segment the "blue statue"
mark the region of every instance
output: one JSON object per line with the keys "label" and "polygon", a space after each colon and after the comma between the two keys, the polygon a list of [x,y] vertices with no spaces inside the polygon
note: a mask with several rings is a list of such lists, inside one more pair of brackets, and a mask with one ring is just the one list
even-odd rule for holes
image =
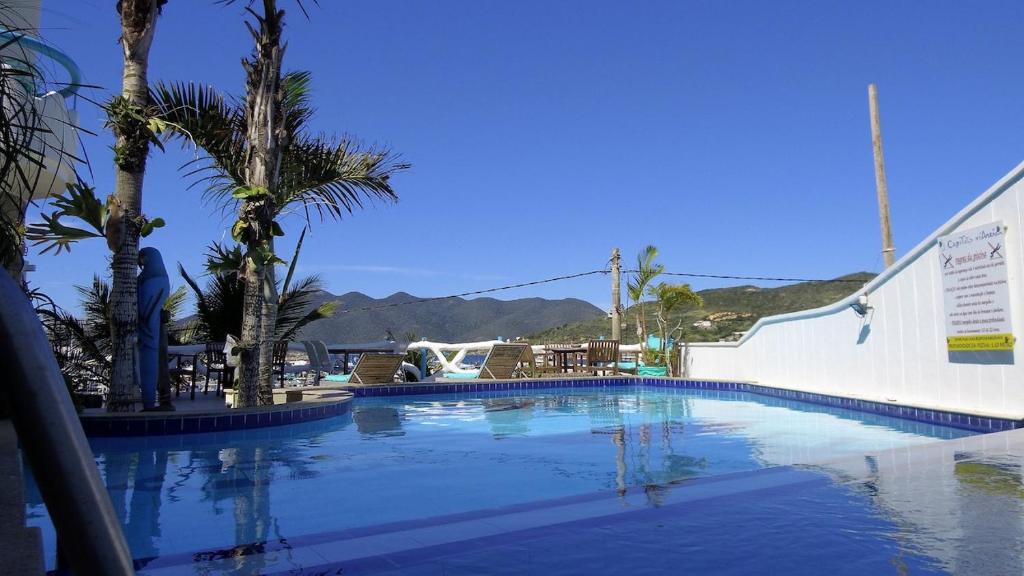
{"label": "blue statue", "polygon": [[138,329],[140,381],[142,392],[143,410],[154,410],[157,406],[157,388],[160,370],[159,347],[160,347],[161,311],[170,292],[169,280],[160,252],[154,248],[148,247],[139,251],[139,263],[142,269],[138,277]]}

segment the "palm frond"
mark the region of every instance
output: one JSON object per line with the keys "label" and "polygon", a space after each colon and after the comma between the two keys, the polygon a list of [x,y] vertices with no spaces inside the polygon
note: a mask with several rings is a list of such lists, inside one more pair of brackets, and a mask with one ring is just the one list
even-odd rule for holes
{"label": "palm frond", "polygon": [[307,71],[293,71],[287,73],[283,76],[281,85],[283,94],[283,102],[285,130],[290,137],[300,134],[316,110],[311,106],[311,88],[312,74]]}
{"label": "palm frond", "polygon": [[291,332],[297,323],[307,316],[314,297],[323,288],[319,276],[313,275],[298,280],[293,287],[286,291],[282,291],[278,305],[277,322],[275,328],[275,338],[280,339],[281,335]]}
{"label": "palm frond", "polygon": [[180,316],[184,308],[188,294],[186,286],[180,286],[171,292],[164,304],[163,309],[169,312],[170,316],[170,322],[173,324],[176,318]]}
{"label": "palm frond", "polygon": [[[339,302],[327,302],[311,310],[302,317],[293,323],[282,332],[275,333],[275,338],[279,340],[292,340],[298,331],[310,323],[315,321],[324,319],[333,316],[338,307]],[[278,331],[282,327],[279,322]]]}
{"label": "palm frond", "polygon": [[357,142],[346,138],[334,143],[321,138],[299,137],[289,143],[283,154],[277,205],[283,207],[299,203],[317,212],[320,217],[329,216],[337,219],[363,205],[364,199],[377,199],[397,202],[397,196],[390,183],[391,176],[398,172],[409,168],[409,164],[401,162],[398,156],[386,149],[373,149],[363,150]]}
{"label": "palm frond", "polygon": [[211,197],[220,198],[224,192],[232,190],[244,181],[245,157],[245,124],[244,109],[239,102],[230,99],[211,86],[190,82],[186,83],[157,83],[151,91],[151,98],[159,118],[167,123],[170,134],[181,139],[184,146],[194,145],[205,152],[206,158],[185,164],[193,169],[190,174],[203,174],[209,181],[206,187]]}
{"label": "palm frond", "polygon": [[110,285],[98,277],[94,277],[92,284],[87,286],[76,286],[85,315],[80,319],[55,307],[49,308],[41,307],[36,310],[42,320],[62,372],[80,384],[85,380],[96,382],[108,382],[111,366],[110,358],[112,350],[109,319],[110,303]]}
{"label": "palm frond", "polygon": [[303,243],[306,232],[308,228],[304,227],[301,233],[295,248],[292,259],[291,259],[285,279],[281,288],[281,292],[286,292],[289,290],[296,267]]}
{"label": "palm frond", "polygon": [[655,264],[654,261],[658,254],[657,248],[653,245],[648,245],[637,255],[637,268],[630,279],[627,283],[627,291],[630,299],[636,302],[641,302],[647,288],[652,281],[664,271],[664,266],[660,264]]}
{"label": "palm frond", "polygon": [[194,328],[197,337],[210,341],[224,341],[227,334],[239,335],[241,329],[244,287],[237,274],[224,274],[212,275],[204,291],[179,263],[179,273],[196,296],[196,324]]}
{"label": "palm frond", "polygon": [[110,298],[110,285],[96,275],[89,286],[76,286],[75,288],[81,299],[82,307],[85,313],[85,319],[86,325],[98,332],[104,333],[108,332],[111,307]]}

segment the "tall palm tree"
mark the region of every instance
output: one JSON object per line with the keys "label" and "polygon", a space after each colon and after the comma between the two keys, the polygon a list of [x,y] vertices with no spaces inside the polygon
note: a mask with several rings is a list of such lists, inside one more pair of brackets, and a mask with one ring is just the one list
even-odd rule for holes
{"label": "tall palm tree", "polygon": [[[275,10],[274,0],[264,0],[264,16],[256,16],[259,27],[251,27],[258,48],[246,65],[248,81],[245,99],[228,99],[212,87],[186,83],[156,85],[152,97],[171,131],[193,142],[207,154],[193,170],[212,198],[238,202],[240,216],[231,229],[233,237],[247,248],[241,271],[246,291],[240,349],[243,365],[240,371],[240,406],[271,402],[269,357],[278,308],[274,264],[280,262],[273,253],[273,237],[284,235],[278,217],[288,209],[301,206],[305,215],[338,219],[363,205],[364,199],[398,200],[389,180],[394,173],[409,168],[387,149],[366,148],[349,138],[333,139],[310,135],[306,129],[313,114],[308,99],[309,73],[299,72],[284,74],[277,83],[277,96],[271,97],[265,77],[280,71],[279,33],[283,14]],[[279,115],[255,110],[256,103],[281,106]],[[253,176],[270,172],[266,181]],[[257,160],[253,157],[266,158],[269,153],[271,161]]]}
{"label": "tall palm tree", "polygon": [[112,371],[108,411],[127,411],[132,410],[134,391],[138,386],[136,347],[138,317],[137,306],[137,273],[143,181],[149,147],[153,134],[148,123],[149,89],[147,77],[149,52],[154,38],[157,16],[166,0],[118,0],[117,7],[121,22],[121,43],[124,56],[122,79],[122,93],[107,104],[108,124],[115,136],[114,157],[116,170],[115,193],[112,198],[110,219],[106,230],[108,245],[113,252],[112,265],[113,285],[111,293]]}
{"label": "tall palm tree", "polygon": [[660,264],[655,264],[654,261],[657,256],[657,247],[648,244],[637,256],[637,267],[627,285],[627,291],[630,298],[634,303],[637,311],[637,334],[641,345],[646,345],[647,336],[646,319],[644,305],[644,295],[651,282],[664,271],[664,266]]}

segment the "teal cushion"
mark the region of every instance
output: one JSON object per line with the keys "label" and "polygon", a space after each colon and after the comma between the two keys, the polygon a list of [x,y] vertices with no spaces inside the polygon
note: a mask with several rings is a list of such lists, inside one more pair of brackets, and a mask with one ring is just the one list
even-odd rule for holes
{"label": "teal cushion", "polygon": [[323,378],[324,380],[334,382],[340,382],[345,383],[350,382],[351,374],[330,374]]}
{"label": "teal cushion", "polygon": [[642,366],[637,369],[637,376],[667,376],[667,367],[663,366]]}
{"label": "teal cushion", "polygon": [[473,370],[473,371],[462,373],[451,372],[443,374],[445,378],[454,379],[473,379],[478,378],[479,374],[479,370]]}
{"label": "teal cushion", "polygon": [[638,367],[636,362],[618,362],[618,367],[621,369],[632,370]]}

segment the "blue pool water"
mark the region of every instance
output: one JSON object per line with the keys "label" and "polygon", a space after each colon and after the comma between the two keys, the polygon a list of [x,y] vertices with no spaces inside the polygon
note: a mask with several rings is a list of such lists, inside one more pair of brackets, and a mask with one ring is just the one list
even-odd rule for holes
{"label": "blue pool water", "polygon": [[[888,463],[865,461],[862,455],[973,435],[963,430],[739,392],[633,387],[602,387],[355,399],[351,414],[293,426],[166,437],[93,439],[93,450],[140,567],[153,573],[275,573],[331,565],[347,574],[603,573],[611,554],[619,563],[646,555],[649,562],[622,564],[633,573],[662,573],[668,563],[685,560],[690,568],[722,573],[750,573],[756,553],[735,554],[731,539],[756,538],[769,550],[798,544],[808,557],[779,554],[780,573],[798,573],[797,565],[818,554],[849,554],[848,573],[943,573],[949,567],[899,538],[901,526],[872,504],[872,490],[850,479],[887,469]],[[48,527],[45,509],[35,497],[29,508],[30,524]],[[52,530],[45,531],[48,558],[55,556]],[[820,525],[796,538],[795,527]],[[451,544],[470,537],[472,546]]]}

